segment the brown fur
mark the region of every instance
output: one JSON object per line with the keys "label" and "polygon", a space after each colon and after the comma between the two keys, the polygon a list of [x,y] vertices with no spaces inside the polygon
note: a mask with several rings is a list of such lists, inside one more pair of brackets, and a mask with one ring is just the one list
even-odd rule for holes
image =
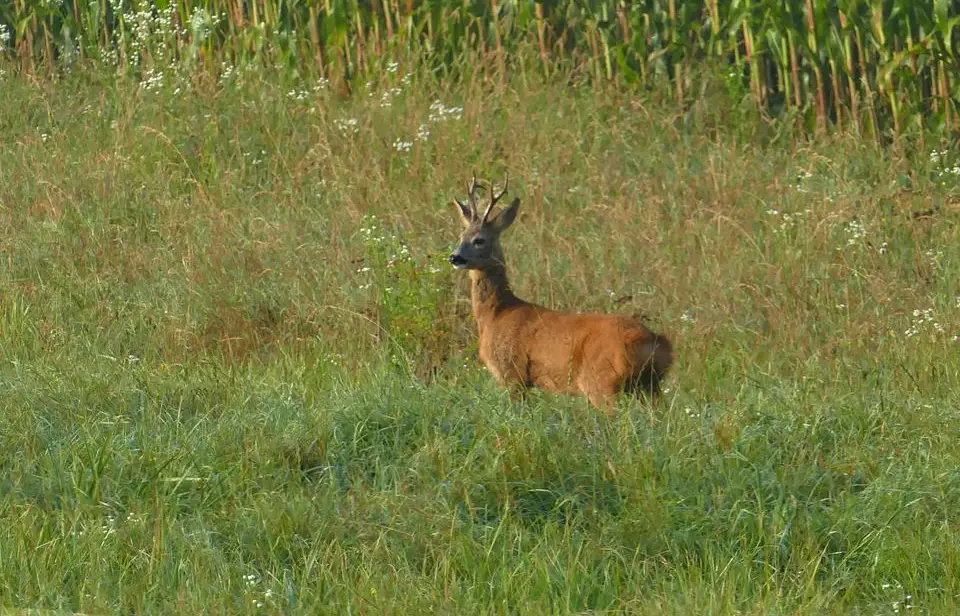
{"label": "brown fur", "polygon": [[480,358],[501,385],[510,389],[513,395],[521,395],[526,388],[537,387],[556,392],[585,395],[594,406],[609,412],[613,401],[619,392],[658,394],[660,382],[672,362],[672,350],[668,339],[651,331],[636,319],[614,315],[555,311],[521,300],[510,290],[498,237],[514,221],[520,200],[515,198],[509,207],[488,221],[491,208],[506,191],[506,184],[499,195],[492,195],[489,207],[483,217],[477,214],[474,193],[477,186],[474,182],[469,191],[469,206],[457,201],[465,227],[459,246],[449,260],[457,266],[471,270],[473,312],[478,325]]}

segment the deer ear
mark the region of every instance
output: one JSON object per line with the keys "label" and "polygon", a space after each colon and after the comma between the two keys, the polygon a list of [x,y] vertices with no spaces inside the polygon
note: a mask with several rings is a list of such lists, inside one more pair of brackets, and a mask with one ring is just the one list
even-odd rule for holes
{"label": "deer ear", "polygon": [[496,229],[498,233],[502,232],[508,228],[514,221],[518,212],[520,204],[520,199],[515,197],[508,207],[500,212],[490,224]]}
{"label": "deer ear", "polygon": [[475,216],[471,208],[467,205],[455,198],[454,197],[453,202],[457,207],[464,225],[469,225],[475,220]]}

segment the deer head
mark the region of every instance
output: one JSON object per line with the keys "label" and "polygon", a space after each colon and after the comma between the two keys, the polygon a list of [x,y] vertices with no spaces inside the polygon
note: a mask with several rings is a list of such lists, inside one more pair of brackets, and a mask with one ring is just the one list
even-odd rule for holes
{"label": "deer head", "polygon": [[503,265],[502,254],[499,244],[499,235],[515,221],[520,203],[519,198],[514,198],[508,207],[491,218],[491,213],[494,207],[507,191],[509,178],[505,177],[503,187],[498,192],[491,189],[489,201],[482,216],[478,214],[476,191],[483,188],[474,175],[468,187],[467,204],[454,197],[454,203],[458,208],[464,227],[459,246],[449,258],[450,263],[459,269],[482,269],[495,265]]}

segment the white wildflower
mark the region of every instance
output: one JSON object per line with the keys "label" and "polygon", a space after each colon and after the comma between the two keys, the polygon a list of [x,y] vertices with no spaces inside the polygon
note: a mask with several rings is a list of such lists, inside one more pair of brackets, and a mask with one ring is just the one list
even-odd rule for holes
{"label": "white wildflower", "polygon": [[10,31],[7,25],[3,23],[0,23],[0,52],[5,51],[7,45],[10,43],[11,37]]}
{"label": "white wildflower", "polygon": [[939,264],[943,256],[943,252],[938,250],[929,249],[924,252],[924,256],[929,260],[930,264],[935,266]]}
{"label": "white wildflower", "polygon": [[778,224],[773,228],[774,233],[783,233],[797,225],[810,211],[809,209],[799,212],[781,212],[780,210],[771,208],[766,211],[767,215],[780,219]]}
{"label": "white wildflower", "polygon": [[227,63],[226,61],[221,64],[221,71],[220,76],[218,80],[221,86],[226,84],[234,75],[236,70],[234,66]]}
{"label": "white wildflower", "polygon": [[295,88],[290,90],[287,94],[288,98],[299,101],[303,101],[307,99],[309,93],[305,90]]}
{"label": "white wildflower", "polygon": [[355,134],[359,132],[359,120],[355,118],[341,119],[334,119],[334,126],[344,135],[351,134]]}
{"label": "white wildflower", "polygon": [[940,168],[937,172],[937,177],[943,184],[947,176],[960,176],[960,164],[949,165],[947,161],[950,153],[946,150],[938,151],[935,150],[930,152],[930,161]]}
{"label": "white wildflower", "polygon": [[463,112],[463,107],[446,107],[441,101],[437,100],[430,105],[430,112],[427,119],[431,122],[439,122],[448,119],[453,119],[458,120],[462,118]]}
{"label": "white wildflower", "polygon": [[866,235],[866,229],[862,221],[856,220],[851,220],[845,224],[845,231],[848,236],[846,246],[853,246],[859,243]]}
{"label": "white wildflower", "polygon": [[160,89],[163,87],[164,75],[161,70],[151,69],[144,74],[144,79],[140,81],[139,86],[147,91],[155,91]]}
{"label": "white wildflower", "polygon": [[923,332],[931,332],[931,337],[935,338],[937,334],[941,334],[945,331],[943,325],[937,321],[935,313],[931,307],[926,309],[915,309],[912,313],[913,319],[911,324],[904,332],[905,337],[911,338]]}

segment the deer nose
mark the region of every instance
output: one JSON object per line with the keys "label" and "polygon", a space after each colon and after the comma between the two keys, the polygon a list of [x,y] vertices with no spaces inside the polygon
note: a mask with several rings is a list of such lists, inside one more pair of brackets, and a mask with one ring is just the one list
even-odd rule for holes
{"label": "deer nose", "polygon": [[449,262],[455,266],[465,265],[467,261],[460,254],[454,253],[448,258]]}

